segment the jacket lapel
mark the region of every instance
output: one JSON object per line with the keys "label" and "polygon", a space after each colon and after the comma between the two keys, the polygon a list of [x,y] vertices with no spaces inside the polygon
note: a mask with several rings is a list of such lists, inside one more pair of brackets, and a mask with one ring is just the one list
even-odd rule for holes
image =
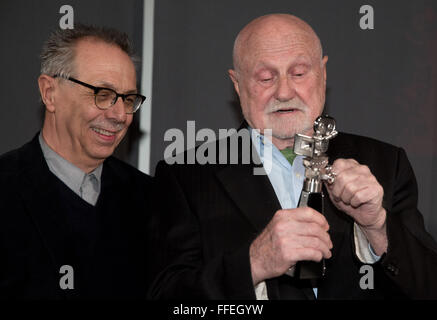
{"label": "jacket lapel", "polygon": [[56,188],[52,182],[51,174],[43,156],[39,143],[37,134],[35,138],[28,144],[23,147],[20,159],[24,165],[24,169],[17,177],[17,189],[24,205],[32,218],[46,248],[50,254],[53,270],[59,277],[59,267],[65,264],[71,264],[72,262],[66,260],[67,253],[66,248],[68,247],[66,239],[69,231],[67,227],[65,219],[59,207],[59,198]]}
{"label": "jacket lapel", "polygon": [[[257,232],[261,232],[272,218],[275,212],[281,208],[281,207],[267,174],[261,175],[255,175],[253,170],[256,166],[254,162],[261,163],[258,158],[248,164],[242,163],[241,148],[239,148],[239,160],[238,164],[228,165],[217,172],[216,175],[228,194]],[[255,149],[252,153],[253,157],[258,157]],[[251,149],[254,148],[251,142]]]}

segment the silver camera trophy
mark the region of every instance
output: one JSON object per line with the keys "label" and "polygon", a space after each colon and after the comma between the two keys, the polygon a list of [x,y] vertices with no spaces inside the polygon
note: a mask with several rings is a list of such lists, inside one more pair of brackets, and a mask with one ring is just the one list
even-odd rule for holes
{"label": "silver camera trophy", "polygon": [[[335,176],[331,171],[326,153],[328,149],[329,141],[337,135],[335,120],[327,115],[324,115],[317,118],[314,123],[314,135],[311,137],[300,134],[295,134],[294,150],[295,154],[305,156],[303,160],[303,164],[305,168],[305,178],[299,202],[298,207],[310,207],[323,214],[324,212],[322,185],[324,180],[330,184],[334,182]],[[324,258],[321,262],[305,261],[298,262],[293,276],[302,279],[319,279],[325,275],[326,268]]]}

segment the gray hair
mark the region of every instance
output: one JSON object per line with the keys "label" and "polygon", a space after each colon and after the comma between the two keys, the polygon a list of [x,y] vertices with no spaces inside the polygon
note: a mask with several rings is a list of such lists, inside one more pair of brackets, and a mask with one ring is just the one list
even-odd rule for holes
{"label": "gray hair", "polygon": [[88,37],[95,38],[109,44],[112,44],[118,47],[130,57],[136,67],[139,60],[133,53],[133,50],[129,39],[126,33],[117,30],[112,28],[100,27],[78,24],[73,29],[57,30],[52,32],[48,40],[44,43],[40,57],[41,61],[41,74],[46,74],[52,76],[56,75],[65,78],[71,76],[74,71],[75,44],[80,40]]}

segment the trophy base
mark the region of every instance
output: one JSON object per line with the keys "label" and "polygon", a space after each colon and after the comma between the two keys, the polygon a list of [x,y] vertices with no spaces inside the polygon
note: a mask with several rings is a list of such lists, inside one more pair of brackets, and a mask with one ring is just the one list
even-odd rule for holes
{"label": "trophy base", "polygon": [[294,276],[298,279],[304,280],[319,279],[323,277],[324,277],[326,269],[325,262],[324,258],[321,262],[305,261],[298,262],[296,265],[296,270],[295,268]]}

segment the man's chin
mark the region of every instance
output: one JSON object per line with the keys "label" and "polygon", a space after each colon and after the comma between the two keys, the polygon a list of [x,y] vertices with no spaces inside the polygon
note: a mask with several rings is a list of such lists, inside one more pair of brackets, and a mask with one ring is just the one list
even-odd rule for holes
{"label": "man's chin", "polygon": [[313,131],[313,124],[311,123],[298,123],[292,122],[294,123],[288,123],[286,124],[282,123],[276,126],[272,126],[273,130],[272,131],[272,135],[277,138],[280,139],[293,139],[296,134],[300,134],[311,135]]}
{"label": "man's chin", "polygon": [[272,130],[272,136],[278,139],[286,140],[289,139],[294,139],[295,135],[299,133],[303,133],[304,131],[304,129],[300,128],[288,128],[283,130],[279,130],[276,128]]}
{"label": "man's chin", "polygon": [[114,152],[115,150],[115,146],[99,146],[95,148],[89,152],[89,153],[93,159],[97,160],[98,161],[103,161],[107,158],[111,156]]}

